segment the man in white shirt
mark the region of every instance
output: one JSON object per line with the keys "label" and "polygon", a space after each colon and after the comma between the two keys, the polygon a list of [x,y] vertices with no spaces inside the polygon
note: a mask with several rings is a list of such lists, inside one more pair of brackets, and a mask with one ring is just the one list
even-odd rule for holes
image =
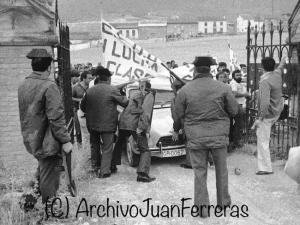
{"label": "man in white shirt", "polygon": [[242,79],[242,75],[240,70],[234,70],[232,74],[232,80],[230,83],[231,88],[234,95],[239,105],[239,112],[232,120],[230,128],[230,140],[232,148],[239,148],[243,146],[242,142],[241,142],[245,119],[246,98],[246,97],[250,97],[250,95],[247,91],[245,86],[241,83]]}

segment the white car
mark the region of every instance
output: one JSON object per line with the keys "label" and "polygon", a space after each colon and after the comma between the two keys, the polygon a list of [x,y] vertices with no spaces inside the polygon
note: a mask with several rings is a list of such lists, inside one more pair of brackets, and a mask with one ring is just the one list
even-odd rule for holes
{"label": "white car", "polygon": [[[151,124],[150,137],[148,141],[149,148],[151,152],[151,156],[160,158],[169,157],[181,156],[186,154],[185,149],[185,145],[182,136],[180,136],[178,141],[172,141],[173,122],[171,114],[171,101],[174,97],[174,93],[170,90],[162,89],[158,89],[154,88],[155,96],[155,102],[153,110],[152,120]],[[134,166],[138,165],[139,159],[139,152],[137,148],[137,144],[131,135],[128,140],[127,147],[126,151],[129,165]],[[132,87],[127,89],[127,93],[129,97],[133,95],[138,89],[138,87]]]}

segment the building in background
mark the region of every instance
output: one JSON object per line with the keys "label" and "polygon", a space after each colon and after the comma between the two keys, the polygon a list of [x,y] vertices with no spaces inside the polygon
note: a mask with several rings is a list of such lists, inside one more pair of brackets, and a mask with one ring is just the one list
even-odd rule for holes
{"label": "building in background", "polygon": [[45,48],[50,52],[54,53],[54,46],[58,45],[58,37],[56,23],[57,14],[56,10],[56,0],[43,1],[31,0],[20,0],[16,1],[1,1],[0,20],[0,112],[0,158],[3,162],[5,167],[12,167],[20,169],[25,169],[30,172],[36,165],[36,161],[26,150],[23,143],[23,139],[21,134],[19,114],[17,90],[20,83],[32,72],[31,65],[31,60],[27,59],[26,56],[32,48]]}
{"label": "building in background", "polygon": [[130,39],[139,39],[139,33],[138,26],[138,22],[126,22],[122,23],[111,23],[112,26],[118,30],[121,31],[121,34],[126,37]]}
{"label": "building in background", "polygon": [[225,18],[211,17],[202,17],[204,18],[199,18],[198,23],[198,33],[205,34],[212,34],[223,33],[227,33],[227,22]]}
{"label": "building in background", "polygon": [[154,21],[148,20],[141,20],[143,21],[139,21],[138,26],[139,39],[143,40],[152,39],[160,39],[165,40],[167,33],[167,22]]}
{"label": "building in background", "polygon": [[257,27],[258,30],[262,30],[264,22],[260,17],[255,17],[245,14],[241,14],[243,15],[239,15],[236,20],[237,30],[238,33],[242,33],[247,32],[248,26],[249,21],[250,23],[250,27],[253,31],[257,25]]}
{"label": "building in background", "polygon": [[198,23],[197,21],[179,20],[169,20],[167,23],[167,36],[170,37],[178,37],[186,39],[187,38],[196,37],[198,33]]}

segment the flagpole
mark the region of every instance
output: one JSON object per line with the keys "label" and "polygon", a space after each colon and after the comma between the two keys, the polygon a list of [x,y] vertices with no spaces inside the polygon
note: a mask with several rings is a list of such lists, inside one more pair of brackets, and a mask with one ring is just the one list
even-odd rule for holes
{"label": "flagpole", "polygon": [[184,81],[179,77],[171,70],[162,62],[161,64],[164,68],[168,70],[170,74],[171,75],[176,79],[182,83],[184,85],[187,83]]}

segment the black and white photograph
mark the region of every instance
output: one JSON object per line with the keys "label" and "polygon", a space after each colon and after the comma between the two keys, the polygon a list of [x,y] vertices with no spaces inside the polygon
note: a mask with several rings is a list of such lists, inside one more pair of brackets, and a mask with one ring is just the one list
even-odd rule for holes
{"label": "black and white photograph", "polygon": [[230,225],[300,225],[300,97],[300,27],[300,0],[59,0],[0,0],[0,225]]}

